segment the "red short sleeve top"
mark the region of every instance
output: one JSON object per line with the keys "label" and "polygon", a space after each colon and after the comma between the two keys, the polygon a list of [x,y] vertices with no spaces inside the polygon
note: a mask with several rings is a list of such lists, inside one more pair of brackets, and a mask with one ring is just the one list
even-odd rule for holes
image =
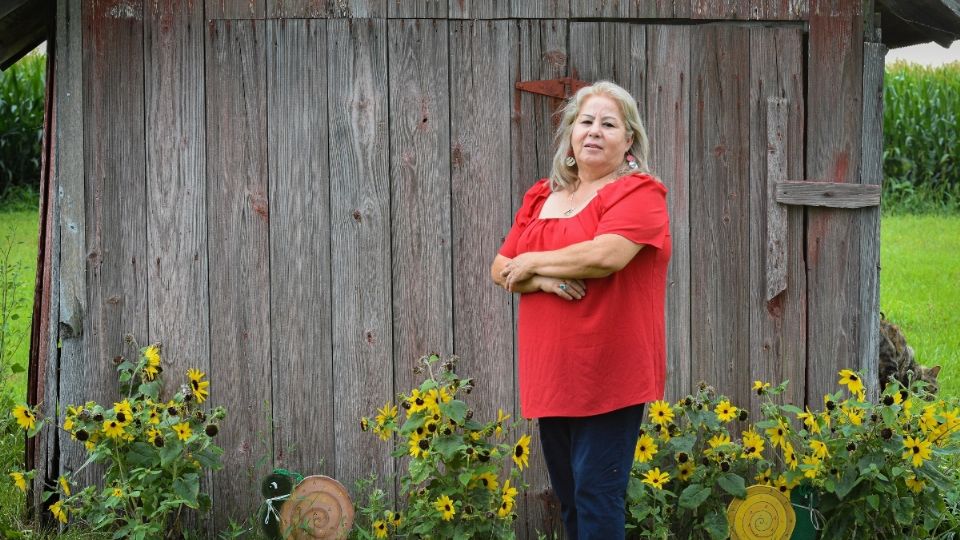
{"label": "red short sleeve top", "polygon": [[529,418],[560,416],[575,417],[594,415],[663,398],[665,383],[665,347],[664,304],[667,270],[671,249],[665,186],[647,174],[630,174],[604,186],[582,211],[569,218],[539,218],[540,211],[550,192],[548,180],[540,180],[526,193],[513,225],[499,252],[510,259],[524,252],[554,250],[592,239],[601,234],[617,234],[645,247],[621,270],[603,278],[586,280],[587,295],[579,301],[567,301],[553,294],[540,292],[521,295],[518,322],[519,382],[522,416]]}

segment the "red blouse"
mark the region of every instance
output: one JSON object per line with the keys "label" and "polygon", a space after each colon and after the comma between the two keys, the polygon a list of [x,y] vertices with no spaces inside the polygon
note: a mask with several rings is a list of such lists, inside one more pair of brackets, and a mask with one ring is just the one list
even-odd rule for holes
{"label": "red blouse", "polygon": [[550,192],[548,180],[540,180],[526,193],[513,226],[499,252],[510,259],[523,252],[555,250],[605,234],[617,234],[645,247],[621,270],[606,277],[586,280],[587,292],[582,300],[567,301],[551,293],[535,292],[521,295],[518,322],[519,380],[522,416],[529,418],[558,416],[577,417],[594,415],[663,398],[665,383],[665,351],[664,302],[667,270],[671,249],[665,187],[651,176],[637,173],[619,178],[601,188],[583,210],[569,218],[539,218],[540,211]]}

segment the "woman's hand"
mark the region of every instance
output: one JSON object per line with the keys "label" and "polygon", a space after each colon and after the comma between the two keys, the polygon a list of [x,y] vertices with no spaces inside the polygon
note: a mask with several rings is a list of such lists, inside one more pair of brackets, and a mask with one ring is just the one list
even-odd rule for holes
{"label": "woman's hand", "polygon": [[535,276],[532,278],[539,287],[541,291],[554,294],[564,299],[569,301],[582,299],[586,293],[586,286],[584,280],[574,279],[562,279],[539,276]]}
{"label": "woman's hand", "polygon": [[504,265],[501,271],[501,276],[504,281],[503,285],[508,291],[512,291],[515,284],[531,278],[536,275],[533,264],[535,256],[532,252],[519,254]]}

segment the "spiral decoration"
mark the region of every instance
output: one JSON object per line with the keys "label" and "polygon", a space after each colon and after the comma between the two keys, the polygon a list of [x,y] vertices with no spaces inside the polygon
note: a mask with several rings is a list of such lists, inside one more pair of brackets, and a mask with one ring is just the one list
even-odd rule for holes
{"label": "spiral decoration", "polygon": [[316,475],[306,477],[294,489],[288,499],[284,502],[280,512],[281,530],[284,538],[297,540],[320,539],[340,540],[346,538],[353,525],[354,517],[354,509],[349,494],[342,484],[326,476]]}
{"label": "spiral decoration", "polygon": [[728,507],[727,515],[732,540],[788,540],[791,536],[796,524],[796,515],[789,500],[774,487],[763,485],[754,485],[747,488],[747,499],[734,499]]}

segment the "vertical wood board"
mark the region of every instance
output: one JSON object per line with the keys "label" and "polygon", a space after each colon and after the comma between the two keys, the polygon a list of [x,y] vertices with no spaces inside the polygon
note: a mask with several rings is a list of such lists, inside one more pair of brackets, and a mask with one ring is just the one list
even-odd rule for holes
{"label": "vertical wood board", "polygon": [[[143,12],[141,2],[90,1],[83,4],[83,100],[85,204],[87,310],[83,322],[83,353],[80,363],[72,365],[61,364],[60,402],[65,406],[90,401],[109,404],[119,396],[115,360],[123,357],[137,358],[137,350],[125,343],[124,335],[130,334],[138,343],[146,344],[148,331],[146,252],[146,210],[144,164]],[[71,461],[81,457],[84,452],[76,442],[69,442],[62,464],[65,470],[73,470],[82,463]],[[90,467],[78,479],[82,484],[100,481],[100,471]]]}
{"label": "vertical wood board", "polygon": [[393,493],[394,460],[389,457],[389,444],[357,428],[358,418],[372,415],[376,408],[394,400],[391,252],[389,145],[389,120],[387,74],[387,24],[385,20],[336,20],[329,23],[327,39],[328,65],[329,140],[337,143],[329,147],[331,204],[331,282],[334,293],[332,316],[333,330],[334,394],[337,398],[334,414],[336,441],[335,475],[348,486],[356,479],[375,473],[388,493]]}
{"label": "vertical wood board", "polygon": [[187,368],[209,370],[209,336],[207,244],[206,158],[204,135],[203,20],[202,5],[182,1],[167,3],[149,3],[145,20],[146,168],[149,211],[147,215],[147,242],[150,318],[149,341],[162,343],[163,377],[167,389],[175,389],[185,382]]}
{"label": "vertical wood board", "polygon": [[512,0],[511,11],[511,16],[516,19],[564,19],[570,16],[570,0]]}
{"label": "vertical wood board", "polygon": [[269,224],[266,97],[265,30],[263,21],[209,21],[206,46],[208,222],[208,239],[210,272],[211,402],[226,407],[231,416],[217,438],[224,450],[223,469],[213,476],[214,525],[218,531],[226,526],[229,518],[240,520],[254,513],[260,501],[259,478],[269,467],[272,459],[271,406],[270,324]]}
{"label": "vertical wood board", "polygon": [[454,349],[452,322],[450,192],[448,40],[448,22],[425,20],[390,20],[388,27],[388,43],[390,132],[393,323],[395,384],[397,392],[409,392],[421,378],[412,371],[419,357],[432,352],[448,356]]}
{"label": "vertical wood board", "polygon": [[442,20],[447,18],[448,14],[448,0],[386,0],[388,4],[388,15],[392,18],[410,18]]}
{"label": "vertical wood board", "polygon": [[667,197],[671,228],[672,252],[667,281],[666,304],[667,376],[666,399],[674,401],[692,391],[691,371],[690,288],[690,131],[690,28],[683,26],[651,25],[646,27],[647,46],[646,123],[651,150],[650,163],[652,171],[668,189]]}
{"label": "vertical wood board", "polygon": [[205,0],[204,14],[208,20],[229,19],[264,19],[266,15],[266,2],[269,0]]}
{"label": "vertical wood board", "polygon": [[278,466],[308,474],[333,474],[335,440],[331,321],[332,297],[330,273],[330,234],[326,70],[326,20],[298,19],[267,22],[267,154],[269,158],[270,346],[273,387],[273,417],[274,457]]}
{"label": "vertical wood board", "polygon": [[266,12],[268,17],[273,18],[374,18],[385,18],[387,14],[387,0],[267,0]]}
{"label": "vertical wood board", "polygon": [[[859,361],[857,366],[867,382],[867,399],[876,400],[879,394],[879,329],[880,207],[860,209],[860,275],[861,293],[859,333]],[[860,183],[880,185],[883,177],[883,124],[884,72],[886,47],[879,43],[864,43],[862,148]]]}
{"label": "vertical wood board", "polygon": [[[56,32],[53,52],[55,88],[52,123],[54,152],[51,173],[59,201],[59,241],[54,248],[58,254],[59,280],[51,285],[58,288],[57,313],[51,313],[51,338],[58,339],[59,347],[51,347],[44,378],[46,389],[44,415],[53,422],[61,426],[58,408],[59,401],[86,401],[82,380],[70,379],[82,375],[84,347],[83,333],[86,308],[85,189],[84,125],[83,22],[81,3],[59,0],[57,4]],[[66,470],[75,470],[85,461],[85,450],[63,430],[54,430],[45,437],[41,452],[46,454],[36,462],[44,468],[38,470],[38,478],[58,476]],[[34,508],[41,508],[42,489],[35,489]]]}
{"label": "vertical wood board", "polygon": [[691,235],[691,320],[693,381],[707,381],[732,399],[744,401],[749,390],[748,348],[749,322],[749,280],[742,270],[749,265],[749,60],[749,35],[747,30],[727,25],[711,25],[695,29],[691,37],[691,80],[692,88],[690,177],[697,179],[690,187],[690,229],[697,232]]}
{"label": "vertical wood board", "polygon": [[[850,4],[834,10],[826,0],[814,0],[811,6],[808,61],[808,73],[815,74],[807,80],[807,125],[806,179],[835,182],[857,182],[859,177],[862,119],[863,68],[862,17],[857,6]],[[808,337],[807,402],[816,406],[825,393],[836,391],[837,374],[840,369],[855,366],[859,359],[860,279],[860,219],[856,211],[807,208],[806,252],[809,319]]]}
{"label": "vertical wood board", "polygon": [[[514,89],[510,144],[513,149],[511,160],[511,202],[510,213],[500,225],[500,243],[509,231],[524,194],[537,180],[550,174],[554,150],[553,146],[555,111],[562,101]],[[567,22],[562,20],[519,21],[518,50],[514,71],[518,80],[512,82],[561,78],[567,75]],[[517,528],[520,538],[535,538],[537,530],[549,535],[562,530],[558,503],[550,490],[550,481],[540,447],[537,423],[531,423],[531,448],[530,467],[524,471],[524,479],[529,487],[518,502],[517,512],[525,526]],[[519,391],[514,397],[513,418],[520,419],[519,396]],[[514,364],[512,376],[516,381],[516,332],[512,330]],[[513,295],[513,330],[516,322],[519,295]],[[503,295],[509,294],[497,287],[497,293]]]}
{"label": "vertical wood board", "polygon": [[450,19],[503,19],[511,17],[511,11],[512,5],[515,0],[449,0],[448,15]]}
{"label": "vertical wood board", "polygon": [[[768,176],[770,149],[770,123],[777,125],[782,143],[779,167],[787,178],[798,178],[803,176],[803,122],[804,108],[803,37],[800,29],[784,28],[750,28],[750,129],[751,147],[750,172],[750,253],[748,270],[750,287],[749,356],[749,381],[760,380],[775,385],[786,380],[791,382],[782,398],[785,403],[803,405],[805,382],[806,334],[806,294],[803,252],[803,210],[798,208],[783,208],[777,203],[771,209],[770,180]],[[785,215],[779,239],[782,243],[785,259],[780,262],[787,287],[775,297],[768,300],[767,289],[768,214],[781,210]],[[741,406],[750,408],[751,418],[759,418],[761,399],[753,392],[749,392],[749,399],[742,400]],[[768,118],[769,98],[782,99],[781,118]]]}

